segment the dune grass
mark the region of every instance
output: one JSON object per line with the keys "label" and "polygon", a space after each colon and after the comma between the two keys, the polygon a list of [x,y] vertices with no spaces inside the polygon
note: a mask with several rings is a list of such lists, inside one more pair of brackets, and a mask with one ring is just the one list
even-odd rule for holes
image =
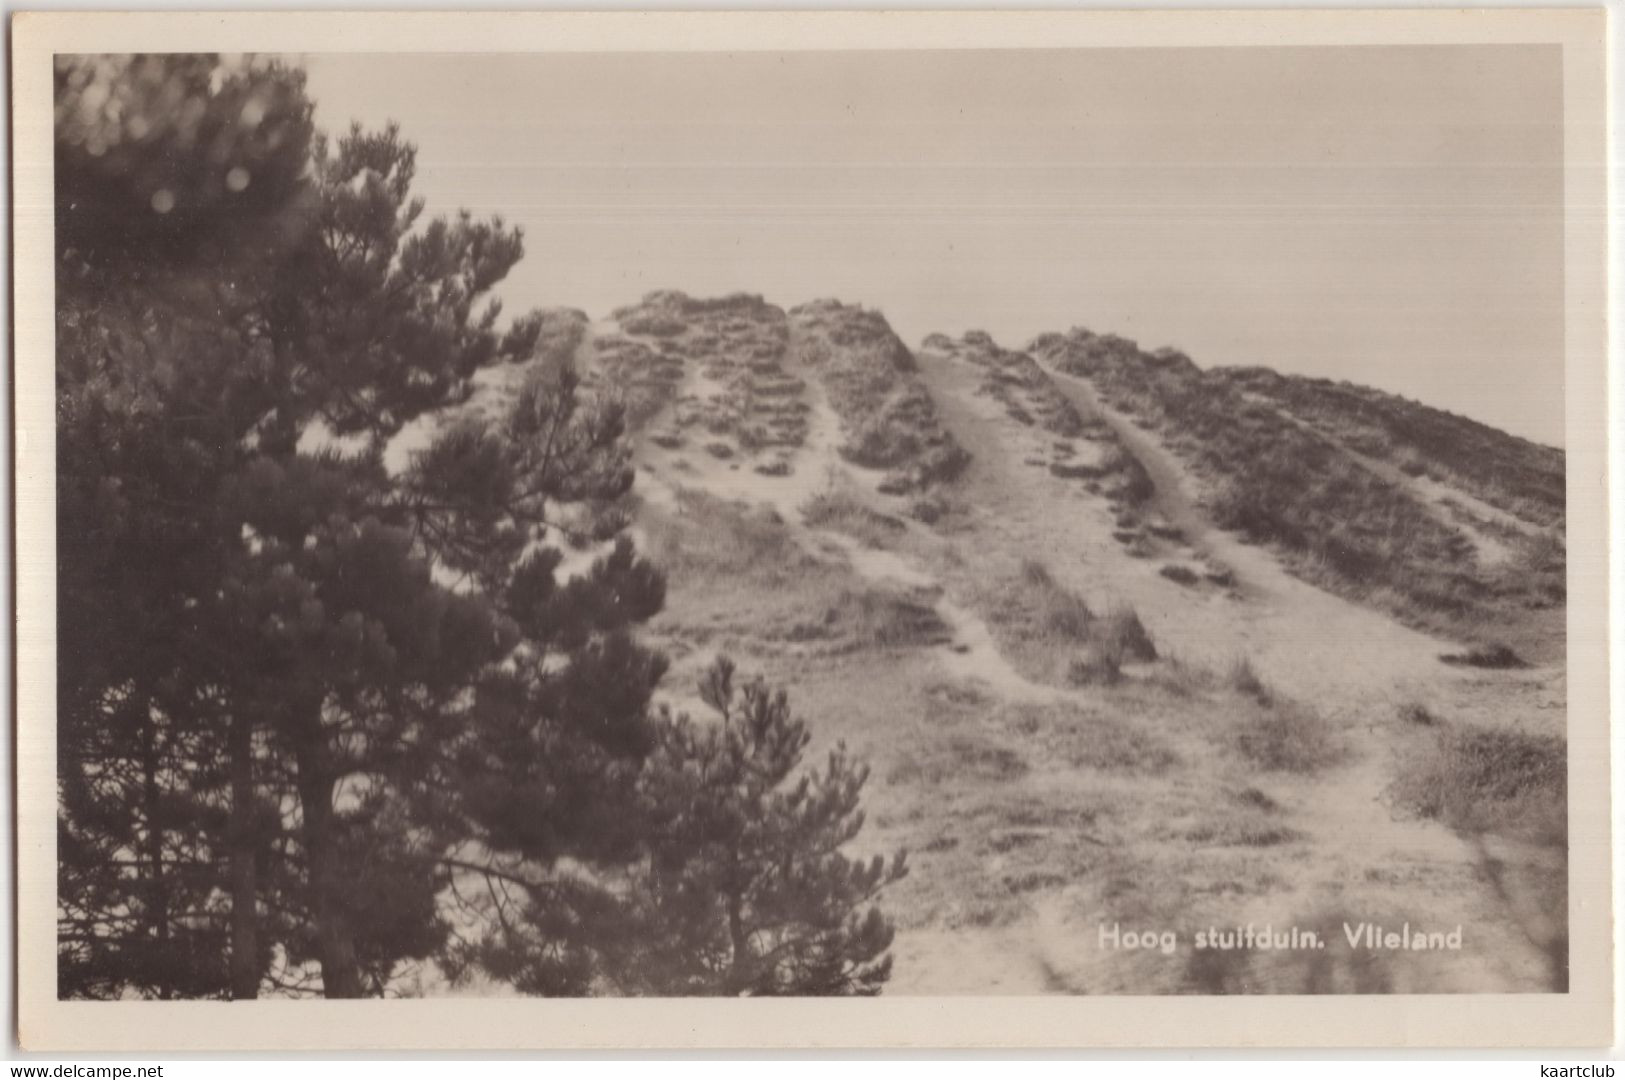
{"label": "dune grass", "polygon": [[[1467,626],[1504,606],[1548,606],[1560,574],[1508,576],[1477,566],[1468,534],[1439,517],[1408,485],[1376,475],[1329,438],[1284,416],[1275,405],[1253,397],[1286,380],[1267,372],[1246,379],[1233,372],[1204,372],[1179,353],[1145,353],[1131,340],[1079,330],[1037,338],[1028,350],[1059,370],[1090,379],[1103,400],[1162,431],[1165,443],[1203,483],[1203,501],[1216,524],[1278,551],[1293,573],[1326,589],[1394,611],[1419,624],[1448,621]],[[1562,455],[1416,405],[1381,396],[1395,427],[1412,423],[1409,445],[1429,471],[1454,432],[1518,474],[1497,493],[1498,503],[1510,509],[1525,497],[1561,495]],[[1475,480],[1462,486],[1477,490],[1496,483],[1493,472],[1455,460],[1447,471],[1472,468]],[[1553,548],[1533,554],[1550,566],[1559,559]]]}
{"label": "dune grass", "polygon": [[1406,724],[1425,727],[1430,727],[1439,723],[1439,718],[1432,713],[1426,706],[1419,702],[1412,701],[1400,704],[1396,710],[1397,717]]}
{"label": "dune grass", "polygon": [[830,300],[801,305],[788,313],[794,362],[814,372],[840,422],[842,437],[839,453],[854,464],[888,472],[880,488],[888,494],[911,494],[952,479],[966,467],[970,457],[943,426],[928,391],[920,380],[915,359],[879,312]]}
{"label": "dune grass", "polygon": [[1197,585],[1200,581],[1200,577],[1196,572],[1185,566],[1177,564],[1166,564],[1159,569],[1160,576],[1181,585],[1189,587]]}
{"label": "dune grass", "polygon": [[1345,748],[1335,736],[1323,718],[1307,706],[1286,700],[1274,700],[1262,706],[1233,731],[1233,744],[1242,756],[1266,771],[1298,773],[1312,773],[1338,763],[1345,755]]}
{"label": "dune grass", "polygon": [[952,633],[930,603],[901,591],[874,587],[844,589],[826,610],[825,623],[841,628],[846,648],[861,650],[887,650],[903,648],[921,648],[945,644],[952,640]]}
{"label": "dune grass", "polygon": [[838,486],[830,486],[814,494],[801,508],[802,519],[809,527],[827,529],[853,537],[872,547],[885,548],[894,544],[900,535],[906,532],[908,526],[902,520],[874,510],[849,491]]}
{"label": "dune grass", "polygon": [[1272,693],[1254,667],[1250,659],[1244,656],[1238,656],[1230,665],[1226,678],[1228,685],[1239,694],[1252,698],[1262,704],[1267,704],[1272,698]]}
{"label": "dune grass", "polygon": [[1424,749],[1406,755],[1390,793],[1395,804],[1420,816],[1437,820],[1463,833],[1496,833],[1556,847],[1567,847],[1567,745],[1562,737],[1466,725],[1441,726],[1437,738]]}
{"label": "dune grass", "polygon": [[1476,646],[1462,653],[1441,654],[1439,658],[1443,663],[1454,666],[1466,666],[1493,669],[1511,669],[1525,667],[1525,663],[1512,648],[1504,643],[1493,643]]}
{"label": "dune grass", "polygon": [[1455,484],[1476,497],[1533,524],[1547,526],[1561,523],[1566,511],[1565,462],[1563,451],[1540,445],[1463,417],[1374,389],[1320,379],[1281,375],[1259,367],[1216,372],[1247,391],[1270,398],[1306,421],[1324,429],[1368,455],[1392,462],[1409,476],[1435,476]]}
{"label": "dune grass", "polygon": [[1081,597],[1058,583],[1044,564],[1036,560],[1025,559],[1021,567],[1021,578],[1037,601],[1040,624],[1046,633],[1064,641],[1087,642],[1096,617]]}
{"label": "dune grass", "polygon": [[1013,579],[987,581],[979,590],[990,624],[1004,651],[1030,678],[1061,686],[1110,686],[1123,679],[1123,664],[1154,662],[1158,657],[1155,643],[1137,613],[1129,606],[1116,606],[1103,614],[1095,612],[1081,595],[1058,580],[1047,565],[1037,560],[1025,559]]}

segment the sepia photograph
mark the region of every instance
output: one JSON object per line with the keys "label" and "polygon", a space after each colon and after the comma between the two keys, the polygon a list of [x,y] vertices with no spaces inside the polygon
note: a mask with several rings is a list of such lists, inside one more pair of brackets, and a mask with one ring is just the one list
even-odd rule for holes
{"label": "sepia photograph", "polygon": [[[1570,1008],[1607,1041],[1609,894],[1601,310],[1601,217],[1600,188],[1600,90],[1577,121],[1576,52],[1542,32],[1185,44],[910,42],[907,16],[861,47],[689,38],[677,47],[555,44],[437,43],[425,25],[380,49],[237,32],[238,48],[79,46],[66,19],[38,58],[37,142],[19,118],[18,164],[42,190],[35,243],[41,349],[19,348],[19,440],[48,445],[48,468],[18,450],[19,578],[30,577],[29,513],[44,521],[37,638],[22,607],[24,795],[24,891],[45,897],[22,993],[78,1010],[166,1003],[368,1000],[440,1018],[467,1004],[750,998],[1021,1002],[1284,1002],[1301,999],[1527,1003],[1526,1019]],[[1603,19],[1550,23],[1600,46]],[[1106,1036],[1057,1027],[1050,1042],[1101,1042]],[[1382,1030],[1432,1040],[1392,1010]]]}

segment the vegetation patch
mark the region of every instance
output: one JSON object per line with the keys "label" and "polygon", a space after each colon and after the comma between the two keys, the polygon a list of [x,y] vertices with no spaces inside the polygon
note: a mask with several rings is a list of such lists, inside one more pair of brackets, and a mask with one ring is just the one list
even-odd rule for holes
{"label": "vegetation patch", "polygon": [[1239,657],[1232,662],[1227,675],[1227,681],[1231,688],[1238,693],[1251,698],[1262,704],[1269,704],[1273,695],[1254,667],[1249,658]]}
{"label": "vegetation patch", "polygon": [[973,736],[958,736],[908,750],[904,759],[891,767],[885,776],[888,782],[896,784],[919,784],[933,786],[971,781],[1011,781],[1023,776],[1030,770],[1027,761],[1016,751],[986,739]]}
{"label": "vegetation patch", "polygon": [[1108,643],[1097,643],[1089,646],[1070,660],[1066,672],[1066,681],[1072,686],[1113,686],[1122,680],[1122,651]]}
{"label": "vegetation patch", "polygon": [[[1061,371],[1089,379],[1105,402],[1162,431],[1164,442],[1203,483],[1205,504],[1217,524],[1277,550],[1295,575],[1353,598],[1387,607],[1418,622],[1451,621],[1465,625],[1481,618],[1502,600],[1524,606],[1549,606],[1556,576],[1513,578],[1477,565],[1473,540],[1423,501],[1409,484],[1377,475],[1326,434],[1284,413],[1286,386],[1302,385],[1267,372],[1204,371],[1174,349],[1147,353],[1129,339],[1074,328],[1069,334],[1045,334],[1029,346],[1030,353]],[[1366,407],[1400,443],[1409,440],[1425,462],[1457,436],[1522,477],[1499,492],[1497,505],[1511,507],[1527,496],[1548,507],[1561,506],[1563,455],[1423,407],[1371,392],[1349,390],[1324,414]],[[1478,489],[1495,485],[1496,467],[1457,461]],[[1123,502],[1149,493],[1144,486],[1118,493]]]}
{"label": "vegetation patch", "polygon": [[1094,616],[1085,601],[1074,592],[1056,582],[1046,566],[1038,561],[1028,559],[1022,563],[1022,578],[1037,601],[1041,627],[1046,634],[1066,641],[1081,642],[1088,640]]}
{"label": "vegetation patch", "polygon": [[1340,762],[1344,755],[1344,748],[1319,715],[1309,708],[1292,702],[1278,701],[1261,708],[1235,730],[1233,737],[1235,747],[1246,759],[1269,771],[1311,773]]}
{"label": "vegetation patch", "polygon": [[856,465],[888,472],[880,489],[889,494],[907,494],[957,477],[969,460],[969,455],[943,427],[931,397],[920,380],[915,359],[878,312],[828,299],[792,308],[789,317],[794,363],[816,374],[841,425],[841,455]]}
{"label": "vegetation patch", "polygon": [[1494,669],[1508,669],[1521,668],[1527,665],[1510,646],[1503,643],[1495,643],[1475,647],[1463,653],[1441,654],[1440,658],[1441,662],[1455,666],[1467,666]]}
{"label": "vegetation patch", "polygon": [[1201,580],[1198,574],[1189,568],[1179,564],[1168,564],[1160,568],[1159,573],[1162,577],[1184,586],[1196,586]]}
{"label": "vegetation patch", "polygon": [[[624,335],[611,341],[609,372],[620,379],[627,360],[641,361],[651,354],[659,359],[662,386],[644,388],[645,395],[661,390],[660,405],[671,399],[673,386],[686,370],[693,374],[700,389],[678,401],[677,422],[680,428],[699,426],[714,436],[729,436],[744,453],[791,449],[803,445],[809,426],[810,405],[805,400],[805,384],[783,368],[790,334],[785,311],[752,294],[735,294],[715,299],[696,299],[676,291],[664,290],[649,293],[638,304],[618,309],[613,313]],[[760,470],[766,475],[782,475],[780,458],[773,458]]]}
{"label": "vegetation patch", "polygon": [[684,373],[684,361],[680,354],[663,350],[621,335],[606,335],[593,341],[594,376],[625,403],[629,424],[636,429],[674,401]]}
{"label": "vegetation patch", "polygon": [[1331,380],[1282,375],[1264,368],[1221,369],[1213,374],[1250,393],[1267,398],[1296,417],[1328,433],[1363,454],[1391,462],[1409,476],[1438,476],[1481,500],[1537,526],[1560,526],[1566,513],[1565,454],[1559,449],[1543,446],[1458,415],[1366,387]]}
{"label": "vegetation patch", "polygon": [[878,650],[927,647],[946,644],[952,640],[952,634],[931,603],[917,596],[889,590],[870,588],[860,590],[844,589],[826,612],[825,623],[840,627],[844,638],[853,649]]}
{"label": "vegetation patch", "polygon": [[1151,662],[1159,658],[1154,642],[1134,609],[1126,605],[1112,608],[1100,629],[1099,639],[1107,643],[1124,659],[1137,662]]}
{"label": "vegetation patch", "polygon": [[1562,737],[1464,725],[1441,726],[1437,739],[1426,749],[1405,754],[1390,793],[1395,804],[1422,817],[1434,819],[1464,833],[1496,833],[1556,847],[1567,846],[1567,746]]}
{"label": "vegetation patch", "polygon": [[585,336],[589,320],[584,311],[568,308],[550,308],[535,310],[514,320],[506,336],[511,341],[529,343],[529,352],[517,349],[508,352],[511,363],[525,361],[553,364],[571,363]]}
{"label": "vegetation patch", "polygon": [[[999,348],[985,331],[969,331],[958,342],[938,333],[927,339],[926,347],[983,369],[977,392],[989,396],[1003,405],[1008,415],[1023,425],[1035,426],[1059,436],[1074,437],[1084,432],[1084,419],[1070,400],[1055,387],[1050,377],[1029,354]],[[1080,477],[1097,475],[1086,467],[1074,467],[1063,473],[1051,464],[1052,473]]]}
{"label": "vegetation patch", "polygon": [[1237,801],[1260,811],[1273,812],[1280,809],[1279,804],[1265,793],[1256,787],[1249,786],[1236,793],[1235,797]]}
{"label": "vegetation patch", "polygon": [[988,582],[978,590],[979,607],[984,611],[1004,653],[1029,677],[1057,686],[1110,686],[1121,680],[1125,663],[1147,663],[1158,659],[1156,644],[1133,608],[1122,606],[1097,614],[1079,593],[1060,582],[1044,563],[1024,559],[1016,576]]}
{"label": "vegetation patch", "polygon": [[1299,842],[1306,834],[1274,822],[1249,816],[1241,818],[1228,818],[1200,823],[1185,831],[1184,839],[1203,846],[1222,847],[1247,847],[1264,848]]}
{"label": "vegetation patch", "polygon": [[1071,728],[1072,741],[1065,754],[1069,764],[1108,772],[1159,775],[1180,762],[1178,755],[1163,742],[1141,728],[1116,718],[1098,718]]}
{"label": "vegetation patch", "polygon": [[1405,723],[1418,726],[1432,727],[1439,722],[1437,717],[1424,705],[1419,702],[1408,702],[1400,705],[1397,710],[1398,718]]}
{"label": "vegetation patch", "polygon": [[798,544],[778,517],[696,490],[684,488],[677,491],[675,513],[640,516],[651,551],[675,583],[723,580],[756,587],[806,581],[829,570]]}
{"label": "vegetation patch", "polygon": [[853,537],[872,547],[884,548],[894,543],[907,529],[906,523],[899,518],[873,510],[850,492],[842,488],[831,487],[816,494],[801,507],[802,519],[809,527],[833,530]]}

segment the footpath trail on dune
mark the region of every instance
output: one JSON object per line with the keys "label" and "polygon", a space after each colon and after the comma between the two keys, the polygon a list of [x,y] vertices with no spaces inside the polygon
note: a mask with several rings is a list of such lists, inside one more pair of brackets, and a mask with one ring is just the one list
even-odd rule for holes
{"label": "footpath trail on dune", "polygon": [[[904,552],[874,548],[843,532],[807,524],[807,506],[818,493],[848,482],[873,491],[878,477],[850,465],[839,455],[839,421],[816,380],[808,377],[804,392],[808,422],[805,443],[786,455],[792,470],[785,476],[759,476],[733,462],[677,450],[663,450],[644,439],[637,458],[656,467],[643,470],[637,486],[645,499],[670,511],[678,506],[680,492],[687,489],[772,510],[803,549],[817,558],[838,560],[865,581],[911,587],[928,592],[932,609],[953,634],[951,643],[937,650],[936,661],[948,676],[979,681],[1000,695],[1017,701],[1038,702],[1054,700],[1060,692],[1023,677],[1000,652],[991,631],[982,617],[945,595],[938,579],[921,561]],[[677,396],[693,391],[691,375],[679,387]],[[918,526],[907,522],[903,528],[923,532]]]}
{"label": "footpath trail on dune", "polygon": [[[626,394],[633,414],[637,544],[673,567],[667,610],[650,629],[674,662],[660,695],[665,704],[703,717],[692,680],[719,650],[788,689],[813,726],[815,755],[843,740],[873,766],[859,855],[909,849],[913,870],[883,901],[898,926],[891,994],[1477,991],[1547,990],[1560,980],[1565,870],[1561,852],[1498,838],[1473,838],[1393,810],[1390,788],[1408,756],[1431,750],[1440,730],[1400,720],[1404,707],[1479,728],[1561,729],[1565,679],[1561,663],[1505,673],[1446,667],[1437,657],[1455,646],[1292,576],[1270,551],[1211,526],[1194,477],[1159,437],[1101,401],[1092,384],[991,345],[943,339],[883,371],[904,423],[870,417],[845,385],[891,355],[868,312],[824,305],[808,323],[748,298],[701,306],[686,330],[657,332],[664,300],[583,324],[573,360],[590,384]],[[1335,961],[1294,954],[1225,956],[1204,968],[1189,951],[1192,933],[1210,924],[1312,928],[1333,936]],[[878,423],[887,434],[965,448],[970,462],[955,476],[896,486],[908,465],[864,468],[849,460],[853,439]],[[1264,765],[1237,740],[1251,724],[1308,716],[1341,752],[1304,769]],[[481,373],[469,403],[411,426],[387,450],[394,470],[458,416],[498,416],[531,372],[523,363]],[[1344,922],[1445,930],[1462,925],[1465,948],[1447,957],[1352,954],[1339,940]],[[1067,667],[1096,646],[1088,634],[1127,610],[1145,624],[1157,651],[1100,683]],[[1185,948],[1170,956],[1108,950],[1097,942],[1101,926],[1178,931]],[[1044,604],[1071,596],[1085,628],[1055,637]],[[1149,499],[1124,507],[1120,451],[1150,479]],[[1228,671],[1244,659],[1269,689],[1256,701],[1232,687]],[[601,548],[571,549],[562,572],[582,572]]]}
{"label": "footpath trail on dune", "polygon": [[[1465,925],[1472,952],[1445,971],[1417,966],[1393,976],[1414,989],[1450,990],[1539,988],[1549,980],[1550,951],[1527,916],[1528,898],[1504,896],[1486,871],[1484,849],[1435,822],[1396,816],[1385,797],[1399,756],[1418,748],[1428,736],[1397,723],[1397,705],[1420,698],[1443,710],[1485,707],[1485,681],[1442,666],[1436,657],[1452,646],[1290,576],[1269,552],[1211,527],[1191,493],[1192,482],[1177,459],[1152,436],[1100,402],[1085,380],[1052,372],[1054,384],[1086,414],[1101,417],[1147,470],[1157,488],[1151,508],[1179,530],[1190,548],[1235,570],[1238,598],[1196,598],[1125,556],[1111,543],[1097,508],[1065,497],[1049,474],[1008,460],[1012,424],[976,406],[970,374],[949,360],[925,365],[929,383],[955,436],[977,456],[961,493],[990,528],[989,547],[1046,556],[1054,570],[1092,596],[1118,596],[1137,606],[1158,642],[1173,642],[1180,654],[1219,667],[1241,654],[1257,665],[1277,693],[1315,708],[1347,748],[1342,763],[1311,776],[1275,774],[1260,779],[1303,842],[1275,891],[1235,907],[1239,920],[1281,923],[1338,914],[1352,921],[1403,916],[1418,926]],[[1048,986],[1099,987],[1113,984],[1109,958],[1086,940],[1095,924],[1054,894],[1034,896],[1027,931],[1038,981]],[[1526,870],[1553,873],[1551,854],[1519,849]],[[1000,948],[1009,948],[1012,928],[999,929]]]}
{"label": "footpath trail on dune", "polygon": [[[1463,928],[1472,945],[1444,963],[1398,958],[1381,969],[1387,988],[1417,991],[1540,989],[1549,982],[1550,946],[1526,881],[1557,873],[1549,854],[1501,844],[1493,856],[1439,824],[1395,815],[1386,796],[1399,759],[1433,737],[1395,719],[1401,704],[1418,700],[1442,715],[1500,716],[1509,701],[1562,692],[1560,670],[1488,677],[1439,664],[1449,645],[1291,576],[1270,552],[1210,526],[1183,464],[1152,435],[1100,402],[1087,380],[1050,372],[1055,391],[1110,430],[1107,442],[1069,439],[1013,416],[1009,400],[989,391],[988,368],[927,351],[918,354],[918,377],[945,430],[972,455],[961,476],[930,490],[948,516],[932,525],[913,517],[915,493],[888,494],[883,470],[856,467],[842,455],[844,430],[817,369],[800,361],[794,322],[770,377],[804,422],[798,442],[773,448],[774,470],[742,442],[728,454],[714,449],[731,392],[690,355],[638,428],[636,490],[669,539],[694,506],[711,528],[726,520],[692,501],[697,496],[740,507],[833,575],[834,594],[809,587],[802,617],[817,624],[842,590],[896,597],[927,610],[945,631],[912,644],[828,648],[821,638],[786,637],[751,614],[763,597],[724,575],[678,584],[661,632],[674,650],[671,704],[686,708],[685,681],[720,646],[787,685],[814,717],[819,741],[853,741],[874,766],[865,849],[915,851],[913,874],[887,897],[899,925],[892,993],[1183,993],[1204,988],[1183,957],[1130,956],[1098,947],[1097,927],[1108,922],[1168,924],[1188,936],[1192,919],[1337,929],[1346,920]],[[1013,644],[1001,582],[1019,582],[1027,566],[1040,566],[1097,613],[1132,608],[1149,628],[1163,659],[1133,668],[1120,686],[1071,685]],[[1303,703],[1344,751],[1334,763],[1301,772],[1261,770],[1237,750],[1231,726],[1255,720],[1260,709],[1210,681],[1245,657],[1282,702]],[[1156,491],[1142,511],[1163,530],[1148,552],[1126,550],[1107,499],[1053,461],[1098,462],[1112,439],[1142,464]],[[1227,969],[1227,992],[1295,992],[1314,985],[1371,990],[1360,973],[1326,978],[1288,958],[1242,959]],[[590,325],[576,359],[591,371],[600,339],[625,358],[683,350],[688,337],[659,341],[608,319]],[[1229,584],[1182,584],[1160,572],[1173,564],[1226,568]],[[1168,688],[1184,672],[1207,672],[1203,690]],[[831,499],[856,509],[812,516],[810,506]]]}

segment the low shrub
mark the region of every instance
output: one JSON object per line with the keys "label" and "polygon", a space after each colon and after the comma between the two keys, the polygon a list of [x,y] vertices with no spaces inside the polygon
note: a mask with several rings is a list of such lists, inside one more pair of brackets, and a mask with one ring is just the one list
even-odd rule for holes
{"label": "low shrub", "polygon": [[1232,689],[1239,693],[1264,703],[1271,699],[1271,693],[1248,658],[1239,657],[1232,662],[1228,673],[1227,680]]}
{"label": "low shrub", "polygon": [[1403,722],[1419,726],[1433,726],[1438,722],[1436,717],[1422,704],[1418,702],[1409,702],[1400,705],[1397,710],[1398,717]]}
{"label": "low shrub", "polygon": [[1035,593],[1042,627],[1047,635],[1073,641],[1088,640],[1095,615],[1081,597],[1055,580],[1044,565],[1034,560],[1024,560],[1022,567],[1023,582]]}
{"label": "low shrub", "polygon": [[879,590],[845,590],[826,614],[826,621],[842,627],[854,645],[866,649],[888,649],[935,646],[952,641],[952,632],[932,605],[904,594]]}
{"label": "low shrub", "polygon": [[1200,580],[1198,574],[1187,567],[1177,564],[1170,564],[1162,567],[1159,572],[1161,576],[1184,586],[1195,586]]}
{"label": "low shrub", "polygon": [[803,522],[811,527],[829,529],[852,536],[874,547],[884,547],[907,529],[906,523],[899,519],[871,509],[845,490],[831,488],[815,494],[801,508]]}
{"label": "low shrub", "polygon": [[747,584],[753,588],[772,588],[784,583],[802,580],[817,570],[819,563],[801,547],[780,521],[702,492],[686,488],[678,491],[675,515],[640,516],[639,522],[648,537],[650,553],[675,581],[727,581]]}
{"label": "low shrub", "polygon": [[1087,649],[1083,655],[1074,658],[1068,666],[1067,681],[1076,686],[1116,685],[1121,679],[1121,653],[1107,645],[1095,645]]}
{"label": "low shrub", "polygon": [[949,513],[949,505],[941,499],[933,496],[927,496],[914,500],[909,506],[907,512],[910,517],[926,525],[934,525]]}
{"label": "low shrub", "polygon": [[1235,732],[1235,746],[1245,757],[1266,770],[1306,773],[1334,764],[1343,757],[1343,748],[1329,730],[1324,720],[1310,708],[1287,702],[1267,705]]}
{"label": "low shrub", "polygon": [[686,322],[676,317],[654,314],[632,316],[621,323],[623,332],[630,334],[663,337],[670,337],[682,334],[689,327]]}
{"label": "low shrub", "polygon": [[1280,809],[1279,804],[1265,793],[1256,787],[1250,786],[1236,793],[1236,801],[1261,811],[1272,812]]}
{"label": "low shrub", "polygon": [[1420,816],[1437,820],[1459,831],[1471,833],[1493,832],[1555,846],[1567,846],[1567,747],[1562,737],[1472,726],[1442,728],[1436,742],[1424,751],[1406,756],[1389,794],[1397,805]]}
{"label": "low shrub", "polygon": [[1159,656],[1154,642],[1133,607],[1121,606],[1113,609],[1109,612],[1097,636],[1121,658],[1132,661],[1147,662],[1155,661]]}
{"label": "low shrub", "polygon": [[1438,658],[1444,663],[1455,666],[1468,666],[1493,669],[1508,669],[1526,667],[1526,664],[1511,647],[1503,643],[1495,643],[1475,647],[1463,653],[1443,654]]}
{"label": "low shrub", "polygon": [[1305,838],[1303,832],[1272,823],[1248,820],[1230,820],[1217,823],[1203,822],[1186,831],[1184,839],[1208,847],[1270,847],[1297,842]]}

